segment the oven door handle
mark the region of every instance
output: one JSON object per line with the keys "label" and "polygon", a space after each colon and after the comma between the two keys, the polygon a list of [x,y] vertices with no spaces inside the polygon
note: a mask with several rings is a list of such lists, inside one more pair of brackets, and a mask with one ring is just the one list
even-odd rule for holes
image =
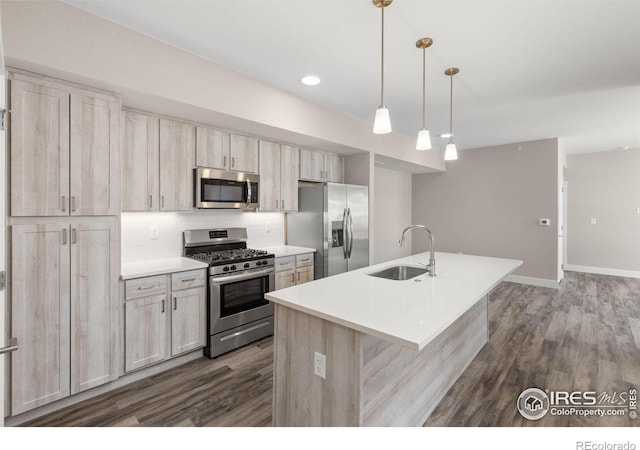
{"label": "oven door handle", "polygon": [[231,275],[213,276],[209,279],[211,284],[224,284],[230,282],[246,280],[259,277],[266,275],[269,275],[275,272],[274,268],[272,267],[267,269],[263,269],[246,273],[235,275]]}

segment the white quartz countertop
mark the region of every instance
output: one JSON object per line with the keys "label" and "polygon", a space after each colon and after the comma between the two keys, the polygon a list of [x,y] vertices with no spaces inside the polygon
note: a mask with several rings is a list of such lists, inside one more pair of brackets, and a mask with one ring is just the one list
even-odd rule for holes
{"label": "white quartz countertop", "polygon": [[268,293],[266,298],[278,304],[310,314],[332,322],[418,350],[422,349],[479,300],[488,293],[505,277],[521,265],[523,261],[507,259],[435,252],[436,277],[429,277],[425,274],[405,281],[390,280],[366,275],[399,264],[421,267],[420,262],[428,262],[429,253],[418,254]]}
{"label": "white quartz countertop", "polygon": [[302,254],[311,253],[315,252],[317,250],[314,248],[301,247],[297,246],[283,245],[281,246],[262,247],[259,249],[267,251],[274,254],[276,258],[279,257],[293,256]]}
{"label": "white quartz countertop", "polygon": [[194,259],[181,257],[169,258],[123,263],[121,269],[121,278],[124,280],[148,276],[159,275],[196,269],[207,268],[208,264]]}

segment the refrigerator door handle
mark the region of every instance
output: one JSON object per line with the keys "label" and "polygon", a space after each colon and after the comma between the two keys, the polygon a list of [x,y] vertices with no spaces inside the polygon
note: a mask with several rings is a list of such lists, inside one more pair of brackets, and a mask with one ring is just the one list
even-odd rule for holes
{"label": "refrigerator door handle", "polygon": [[343,215],[342,225],[343,237],[343,255],[345,260],[349,258],[348,249],[348,213],[348,208],[344,208]]}
{"label": "refrigerator door handle", "polygon": [[351,257],[353,246],[353,221],[350,208],[347,208],[348,218],[348,246],[349,244],[348,251],[348,258],[352,258]]}

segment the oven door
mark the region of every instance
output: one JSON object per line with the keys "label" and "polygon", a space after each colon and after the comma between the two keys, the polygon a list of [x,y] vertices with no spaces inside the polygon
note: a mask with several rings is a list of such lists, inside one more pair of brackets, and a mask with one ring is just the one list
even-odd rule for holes
{"label": "oven door", "polygon": [[257,320],[273,315],[273,305],[264,298],[265,294],[273,290],[275,283],[275,268],[271,268],[248,271],[238,274],[210,276],[209,317],[209,334],[215,334]]}

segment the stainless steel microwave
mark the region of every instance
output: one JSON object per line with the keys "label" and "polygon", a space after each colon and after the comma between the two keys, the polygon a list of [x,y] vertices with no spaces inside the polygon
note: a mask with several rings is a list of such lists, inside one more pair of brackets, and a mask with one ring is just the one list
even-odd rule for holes
{"label": "stainless steel microwave", "polygon": [[231,209],[254,210],[258,207],[259,191],[259,175],[240,172],[235,172],[202,167],[194,169],[194,207],[201,209]]}

